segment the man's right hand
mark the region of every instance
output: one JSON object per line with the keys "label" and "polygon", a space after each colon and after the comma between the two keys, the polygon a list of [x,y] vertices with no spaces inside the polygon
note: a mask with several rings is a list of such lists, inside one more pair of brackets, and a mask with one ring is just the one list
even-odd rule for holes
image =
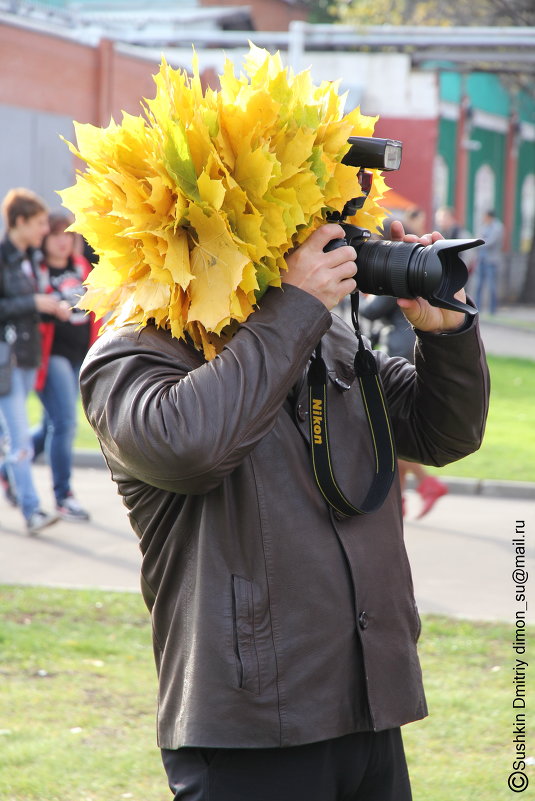
{"label": "man's right hand", "polygon": [[320,300],[329,310],[335,307],[341,299],[355,290],[357,285],[354,277],[356,273],[356,250],[351,246],[344,246],[325,253],[323,249],[331,240],[343,238],[345,233],[339,224],[330,223],[320,227],[299,247],[285,258],[289,270],[281,275],[282,282],[297,286]]}
{"label": "man's right hand", "polygon": [[57,317],[59,320],[66,322],[70,317],[71,313],[69,305],[64,300],[59,300],[51,294],[39,293],[34,295],[34,299],[36,308],[39,313]]}

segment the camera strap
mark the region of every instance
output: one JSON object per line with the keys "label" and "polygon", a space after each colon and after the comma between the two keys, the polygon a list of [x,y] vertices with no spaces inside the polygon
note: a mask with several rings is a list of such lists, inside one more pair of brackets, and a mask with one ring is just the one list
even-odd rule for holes
{"label": "camera strap", "polygon": [[310,438],[313,469],[316,481],[322,495],[335,512],[344,517],[370,513],[380,508],[390,489],[395,474],[396,462],[395,446],[386,401],[374,357],[364,344],[358,321],[358,292],[351,296],[352,318],[358,343],[354,366],[366,414],[375,457],[375,474],[364,500],[356,506],[347,499],[340,488],[334,475],[330,451],[328,431],[327,389],[328,373],[321,351],[321,341],[317,346],[308,371]]}

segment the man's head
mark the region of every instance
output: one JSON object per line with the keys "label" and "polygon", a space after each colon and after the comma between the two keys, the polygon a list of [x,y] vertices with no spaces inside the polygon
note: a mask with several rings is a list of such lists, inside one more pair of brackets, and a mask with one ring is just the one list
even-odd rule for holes
{"label": "man's head", "polygon": [[48,222],[48,211],[45,203],[40,197],[30,190],[23,188],[17,188],[9,191],[2,202],[1,210],[5,226],[9,237],[15,246],[24,252],[28,247],[39,248],[49,229]]}

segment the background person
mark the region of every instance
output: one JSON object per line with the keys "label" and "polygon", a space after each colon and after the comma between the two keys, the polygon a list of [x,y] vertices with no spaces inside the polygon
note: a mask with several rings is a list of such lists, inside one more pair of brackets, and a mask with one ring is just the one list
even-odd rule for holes
{"label": "background person", "polygon": [[403,223],[406,234],[413,234],[422,238],[428,229],[425,211],[419,207],[414,206],[408,209],[405,213]]}
{"label": "background person", "polygon": [[[451,206],[442,206],[437,209],[435,213],[435,225],[437,230],[441,231],[445,239],[459,239],[472,238],[472,234],[459,222],[456,212]],[[468,250],[460,253],[459,256],[466,266],[468,271],[469,280],[467,284],[467,288],[469,293],[476,262],[476,256],[473,250]]]}
{"label": "background person", "polygon": [[504,229],[503,223],[497,217],[493,210],[489,210],[484,215],[479,236],[486,244],[479,246],[476,258],[475,276],[476,284],[475,295],[477,307],[481,310],[483,306],[483,297],[486,288],[488,294],[489,312],[493,315],[497,312],[498,304],[498,279],[502,256]]}
{"label": "background person", "polygon": [[6,395],[0,396],[0,413],[8,447],[5,469],[10,478],[10,486],[15,489],[18,503],[25,519],[28,533],[35,534],[57,520],[57,515],[43,511],[32,477],[31,464],[33,450],[26,412],[27,397],[34,385],[36,372],[41,356],[41,341],[39,329],[40,314],[65,320],[70,313],[66,303],[41,290],[39,268],[41,243],[48,230],[48,214],[44,202],[29,189],[12,189],[2,201],[2,213],[7,233],[0,245],[0,339],[12,344],[14,356],[11,391]]}
{"label": "background person", "polygon": [[445,239],[456,239],[468,237],[470,236],[469,232],[463,228],[457,218],[455,210],[449,206],[440,206],[435,213],[435,224],[438,230],[440,230]]}
{"label": "background person", "polygon": [[[73,448],[76,429],[79,389],[79,369],[91,343],[96,339],[97,329],[93,315],[88,315],[77,309],[72,309],[69,319],[43,323],[41,327],[43,346],[42,364],[37,376],[36,388],[45,411],[41,424],[32,431],[34,458],[46,451],[52,474],[57,513],[64,519],[74,521],[89,520],[89,515],[74,496],[71,487]],[[49,216],[49,232],[44,238],[42,247],[44,256],[40,269],[42,279],[53,296],[64,300],[71,309],[85,292],[83,284],[91,268],[84,257],[75,253],[75,234],[65,231],[72,221],[65,213],[56,213]]]}

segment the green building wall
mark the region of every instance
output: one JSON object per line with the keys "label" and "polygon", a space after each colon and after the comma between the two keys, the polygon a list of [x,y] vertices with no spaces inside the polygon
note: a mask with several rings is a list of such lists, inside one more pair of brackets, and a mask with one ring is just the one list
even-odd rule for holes
{"label": "green building wall", "polygon": [[457,128],[457,122],[449,119],[441,119],[439,124],[438,145],[438,153],[444,160],[448,167],[446,205],[454,207],[455,185],[455,176]]}
{"label": "green building wall", "polygon": [[[475,233],[475,222],[473,218],[475,203],[475,180],[477,172],[483,165],[488,164],[493,170],[495,177],[495,186],[494,209],[498,217],[503,220],[504,216],[504,203],[506,156],[506,135],[478,127],[474,127],[471,132],[470,138],[481,143],[481,148],[470,152],[467,190],[469,201],[467,207],[467,218],[466,222],[468,229]],[[515,223],[515,232],[517,227]]]}
{"label": "green building wall", "polygon": [[[465,75],[441,69],[439,76],[440,100],[455,105],[460,104],[462,97],[466,96],[473,111],[479,111],[491,114],[508,122],[515,112],[520,120],[535,125],[535,99],[522,90],[513,95],[503,84],[498,76],[485,73],[476,73]],[[470,139],[479,142],[482,147],[469,151],[466,206],[467,212],[466,225],[469,230],[474,230],[475,184],[477,171],[487,163],[493,171],[495,178],[495,190],[494,207],[499,217],[504,217],[505,187],[507,163],[507,134],[477,126],[470,130]],[[512,251],[526,250],[526,243],[521,236],[521,198],[522,188],[527,177],[535,174],[535,141],[520,140],[518,149],[517,172],[515,184],[515,213],[511,241]],[[441,117],[439,124],[438,153],[448,166],[447,203],[454,206],[456,169],[457,121]]]}

